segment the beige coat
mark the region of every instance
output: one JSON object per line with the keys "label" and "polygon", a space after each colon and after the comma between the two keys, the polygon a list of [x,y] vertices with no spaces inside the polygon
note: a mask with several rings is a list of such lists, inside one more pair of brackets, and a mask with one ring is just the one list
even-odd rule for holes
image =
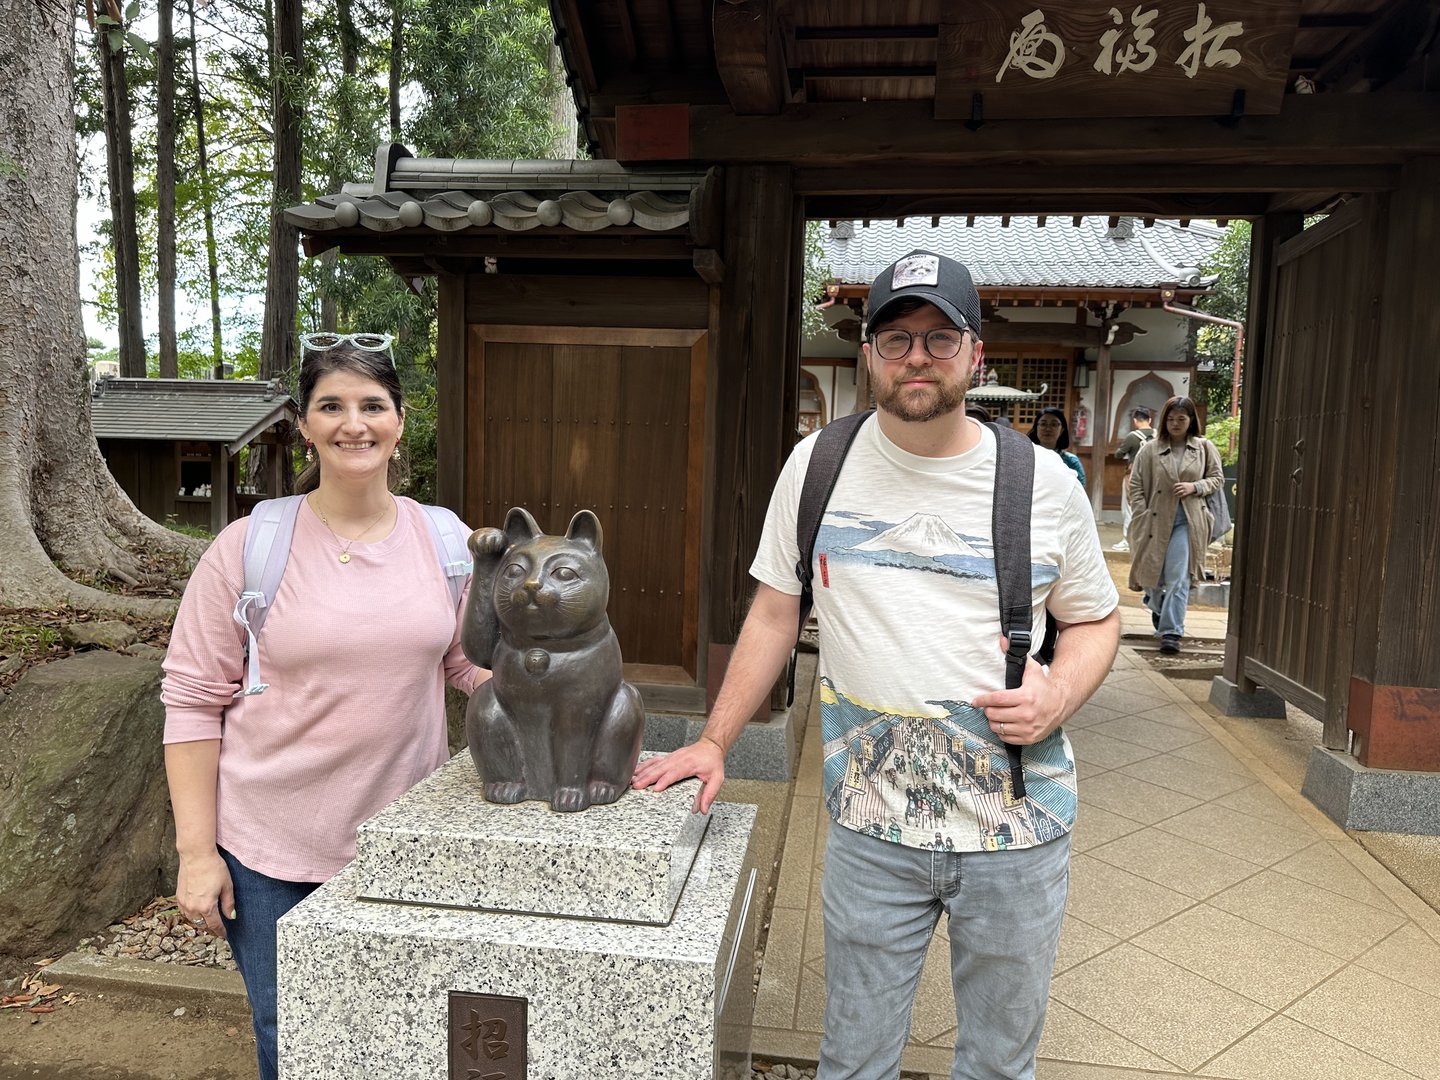
{"label": "beige coat", "polygon": [[1219,453],[1208,439],[1191,435],[1183,445],[1174,446],[1160,433],[1144,445],[1135,457],[1127,492],[1133,515],[1128,535],[1131,552],[1129,583],[1131,589],[1148,589],[1159,582],[1176,515],[1177,498],[1171,489],[1178,480],[1196,483],[1196,494],[1183,497],[1190,551],[1189,569],[1192,580],[1202,576],[1205,551],[1209,545],[1212,517],[1204,498],[1221,487],[1224,481]]}

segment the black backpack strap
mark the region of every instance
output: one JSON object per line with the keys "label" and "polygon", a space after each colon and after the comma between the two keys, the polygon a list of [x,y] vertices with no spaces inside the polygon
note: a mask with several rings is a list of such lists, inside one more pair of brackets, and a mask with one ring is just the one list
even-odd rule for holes
{"label": "black backpack strap", "polygon": [[[1035,463],[1033,443],[1016,430],[990,423],[996,439],[996,462],[992,525],[992,536],[1001,626],[1009,642],[1006,657],[1006,689],[1019,688],[1032,646],[1031,515]],[[1021,746],[1006,743],[1015,799],[1025,798]],[[1045,639],[1036,655],[1039,662],[1048,663],[1047,649],[1053,654],[1055,627],[1048,611]]]}
{"label": "black backpack strap", "polygon": [[796,566],[797,577],[802,586],[800,597],[799,630],[803,630],[813,605],[812,585],[814,550],[823,515],[833,492],[845,459],[861,426],[874,413],[872,409],[835,419],[823,428],[817,438],[808,464],[797,514],[797,542],[800,556]]}

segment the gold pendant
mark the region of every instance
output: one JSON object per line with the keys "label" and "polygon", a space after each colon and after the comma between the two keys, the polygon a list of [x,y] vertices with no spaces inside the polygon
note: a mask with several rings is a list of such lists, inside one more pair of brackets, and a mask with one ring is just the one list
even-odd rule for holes
{"label": "gold pendant", "polygon": [[348,552],[341,552],[339,556],[339,561],[343,564],[347,564],[350,560],[350,556]]}

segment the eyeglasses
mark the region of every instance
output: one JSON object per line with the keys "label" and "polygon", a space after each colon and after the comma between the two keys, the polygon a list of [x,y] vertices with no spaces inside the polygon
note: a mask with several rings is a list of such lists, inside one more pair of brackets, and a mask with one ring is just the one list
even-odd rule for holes
{"label": "eyeglasses", "polygon": [[921,333],[900,329],[888,329],[873,335],[871,339],[878,354],[882,359],[892,361],[904,359],[910,352],[914,340],[918,337],[923,341],[925,350],[933,359],[944,360],[951,359],[958,355],[963,343],[966,329],[953,327],[940,327]]}
{"label": "eyeglasses", "polygon": [[333,332],[320,332],[300,335],[299,340],[303,350],[317,352],[322,352],[347,344],[363,351],[387,353],[394,367],[394,358],[392,348],[393,336],[389,334],[365,333],[342,334]]}

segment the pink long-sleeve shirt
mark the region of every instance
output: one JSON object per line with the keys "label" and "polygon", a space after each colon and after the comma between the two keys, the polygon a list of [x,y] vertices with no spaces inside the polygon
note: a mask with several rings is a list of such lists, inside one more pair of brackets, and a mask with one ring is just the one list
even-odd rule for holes
{"label": "pink long-sleeve shirt", "polygon": [[422,510],[413,500],[400,498],[396,526],[384,540],[349,545],[350,563],[339,563],[339,542],[306,504],[299,511],[287,567],[258,640],[261,676],[270,686],[263,694],[234,698],[245,683],[244,630],[231,617],[244,583],[243,548],[247,518],[226,527],[202,557],[185,591],[173,630],[161,693],[166,709],[165,743],[220,739],[216,840],[246,867],[271,877],[295,881],[325,881],[355,856],[355,827],[449,759],[443,698],[446,679],[468,694],[487,674],[470,664],[459,646],[460,609],[453,605]]}

